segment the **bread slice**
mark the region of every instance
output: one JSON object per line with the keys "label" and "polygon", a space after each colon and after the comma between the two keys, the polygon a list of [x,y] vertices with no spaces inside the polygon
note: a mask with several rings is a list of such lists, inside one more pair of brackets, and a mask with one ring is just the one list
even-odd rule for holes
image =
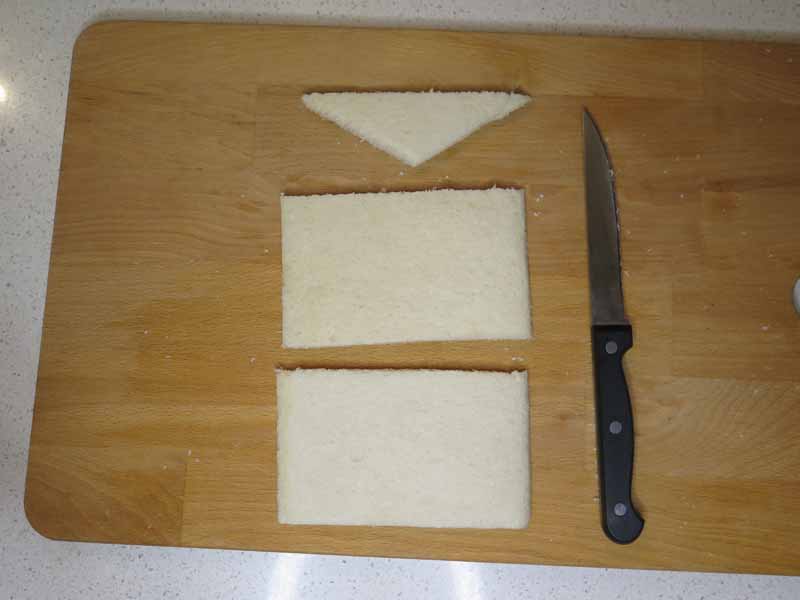
{"label": "bread slice", "polygon": [[313,93],[304,95],[302,99],[307,108],[409,165],[415,167],[460,141],[487,123],[500,119],[529,102],[530,98],[523,94],[499,92],[430,92]]}
{"label": "bread slice", "polygon": [[521,190],[492,188],[485,190],[451,190],[282,197],[283,343],[285,347],[312,347],[450,340],[499,339],[529,339],[531,334],[529,290],[526,247],[524,194]]}
{"label": "bread slice", "polygon": [[495,372],[408,370],[320,370],[277,371],[278,413],[278,521],[287,524],[376,525],[476,528],[526,528],[530,517],[529,413],[527,372]]}

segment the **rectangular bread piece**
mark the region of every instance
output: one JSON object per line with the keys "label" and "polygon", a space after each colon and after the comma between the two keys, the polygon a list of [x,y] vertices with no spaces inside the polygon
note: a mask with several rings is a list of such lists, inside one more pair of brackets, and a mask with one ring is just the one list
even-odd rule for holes
{"label": "rectangular bread piece", "polygon": [[485,190],[449,190],[282,197],[283,345],[293,348],[430,341],[531,338],[530,300],[525,229],[525,203],[523,190],[494,188]]}
{"label": "rectangular bread piece", "polygon": [[427,370],[313,370],[278,371],[278,494],[279,522],[287,524],[373,525],[469,528],[527,528],[530,513],[529,413],[527,373]]}

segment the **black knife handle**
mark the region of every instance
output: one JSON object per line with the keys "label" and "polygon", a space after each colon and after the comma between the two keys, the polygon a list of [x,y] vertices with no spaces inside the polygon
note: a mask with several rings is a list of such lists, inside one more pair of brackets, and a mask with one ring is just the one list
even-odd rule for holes
{"label": "black knife handle", "polygon": [[631,325],[597,325],[592,327],[592,343],[597,423],[599,476],[603,530],[612,541],[622,544],[632,543],[640,534],[645,524],[643,520],[633,505],[631,496],[634,452],[634,435],[632,409],[622,361],[624,353],[633,346]]}

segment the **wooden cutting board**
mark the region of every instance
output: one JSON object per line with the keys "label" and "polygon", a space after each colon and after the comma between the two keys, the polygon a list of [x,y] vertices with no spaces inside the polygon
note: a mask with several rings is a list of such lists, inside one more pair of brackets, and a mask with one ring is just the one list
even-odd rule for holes
{"label": "wooden cutting board", "polygon": [[[75,44],[25,501],[31,525],[48,537],[69,540],[555,564],[800,574],[800,319],[791,306],[791,290],[800,268],[800,46],[763,44],[360,29],[106,22],[87,29]],[[530,378],[532,489],[532,521],[524,531],[301,526],[281,526],[276,521],[275,367],[528,368]],[[492,186],[525,188],[534,340],[286,350],[281,341],[280,194]],[[647,527],[633,546],[614,546],[601,532],[597,489],[582,166],[581,107],[588,106],[605,134],[617,172],[626,304],[634,329],[635,346],[626,359],[636,418],[635,494]],[[331,90],[522,90],[536,101],[414,170],[303,109],[302,92]]]}

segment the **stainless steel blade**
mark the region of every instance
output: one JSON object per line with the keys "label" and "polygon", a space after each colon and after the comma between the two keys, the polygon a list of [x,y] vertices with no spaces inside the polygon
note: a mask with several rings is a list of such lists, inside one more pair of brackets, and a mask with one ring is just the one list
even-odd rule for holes
{"label": "stainless steel blade", "polygon": [[592,325],[627,324],[624,312],[622,291],[619,240],[613,172],[603,140],[590,114],[584,109],[583,123],[584,149],[585,185],[589,257]]}

